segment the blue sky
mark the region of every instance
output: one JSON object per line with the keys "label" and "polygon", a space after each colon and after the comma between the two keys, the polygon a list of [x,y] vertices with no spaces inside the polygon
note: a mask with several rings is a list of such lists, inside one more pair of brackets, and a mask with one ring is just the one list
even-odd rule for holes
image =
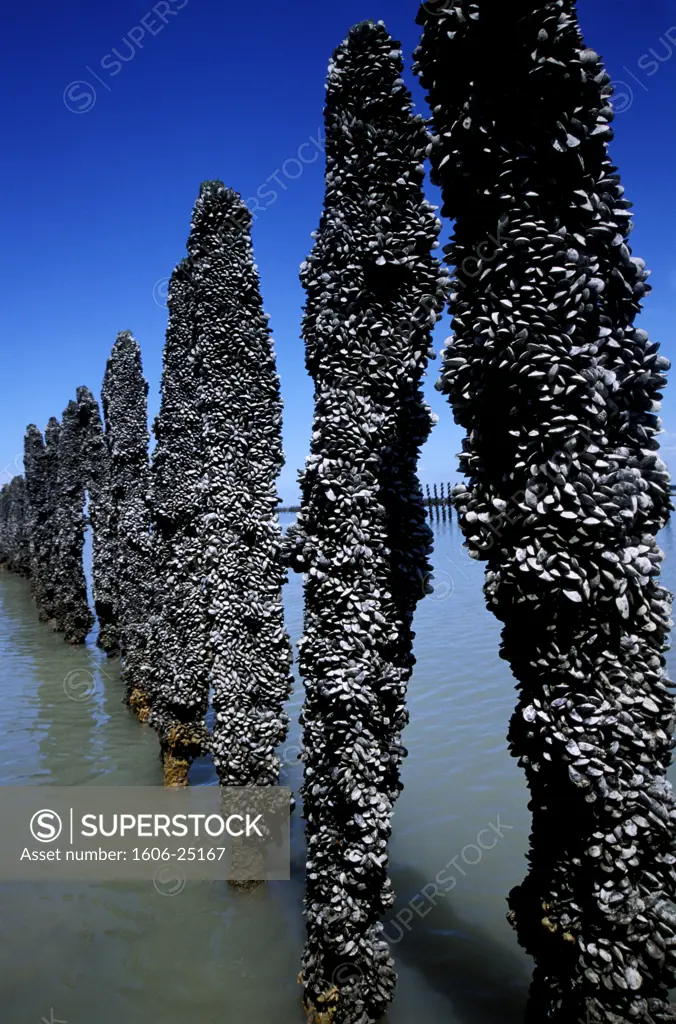
{"label": "blue sky", "polygon": [[[0,200],[3,238],[0,344],[3,386],[0,413],[0,483],[21,469],[22,433],[30,420],[43,427],[51,414],[59,415],[81,383],[99,392],[107,355],[118,331],[130,328],[141,344],[150,390],[150,415],[157,411],[166,314],[166,280],[184,252],[193,203],[202,180],[218,178],[248,197],[264,195],[254,226],[254,242],[266,309],[271,316],[285,401],[286,466],[279,486],[285,501],[296,497],[296,472],[306,456],[312,413],[311,384],[305,372],[300,327],[303,296],[297,268],[307,254],[320,215],[323,187],[323,156],[317,147],[328,58],[354,22],[381,19],[402,43],[418,110],[428,112],[409,69],[417,39],[416,4],[399,0],[342,0],[341,4],[255,2],[236,6],[219,0],[119,0],[114,5],[70,0],[35,4],[13,4],[4,11],[3,96],[4,179]],[[587,43],[601,53],[618,88],[613,155],[635,209],[634,252],[646,260],[654,275],[642,323],[672,359],[676,298],[676,218],[673,198],[676,138],[676,0],[580,0],[579,11]],[[440,420],[420,460],[422,482],[454,480],[461,435],[444,400],[433,390],[439,359],[430,366],[428,396]],[[668,389],[664,405],[664,455],[676,471],[676,401]],[[447,315],[437,330],[437,351],[450,329]]]}

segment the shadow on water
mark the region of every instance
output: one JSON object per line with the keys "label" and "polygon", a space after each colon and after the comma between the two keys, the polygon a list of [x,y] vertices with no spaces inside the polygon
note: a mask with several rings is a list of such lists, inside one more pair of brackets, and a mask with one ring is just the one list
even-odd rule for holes
{"label": "shadow on water", "polygon": [[[400,894],[394,913],[385,926],[385,935],[389,939],[398,970],[404,965],[414,968],[423,978],[427,986],[449,1002],[455,1024],[522,1024],[530,980],[530,975],[522,953],[510,951],[502,942],[494,940],[487,930],[462,918],[454,908],[452,893],[427,900],[421,893],[431,880],[413,867],[392,865],[390,873],[396,892]],[[419,912],[409,920],[408,913],[396,919],[412,899]]]}

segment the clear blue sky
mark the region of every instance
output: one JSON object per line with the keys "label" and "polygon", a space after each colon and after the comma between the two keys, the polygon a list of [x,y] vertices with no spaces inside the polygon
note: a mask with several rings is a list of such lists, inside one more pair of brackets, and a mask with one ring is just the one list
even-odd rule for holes
{"label": "clear blue sky", "polygon": [[[415,97],[421,111],[428,114],[409,67],[417,40],[416,3],[403,0],[342,0],[341,4],[256,2],[239,5],[217,0],[167,0],[154,6],[147,0],[118,0],[116,4],[65,0],[30,4],[11,3],[3,13],[2,124],[4,179],[1,193],[3,248],[1,323],[0,483],[21,468],[22,437],[28,421],[43,427],[50,415],[59,414],[80,383],[99,391],[107,355],[118,331],[130,328],[141,344],[150,390],[150,415],[157,411],[166,314],[166,280],[184,252],[192,208],[201,180],[219,178],[246,197],[263,196],[253,231],[266,308],[271,316],[285,401],[285,467],[280,490],[286,501],[296,496],[296,471],[304,463],[313,411],[299,333],[303,295],[297,276],[319,218],[323,188],[323,161],[312,141],[321,125],[325,74],[329,55],[355,21],[384,19],[390,32],[402,42]],[[620,89],[613,155],[635,208],[634,252],[646,260],[654,275],[642,323],[672,359],[676,296],[676,223],[674,192],[676,161],[676,0],[581,0],[579,9],[587,44],[600,51]],[[440,362],[430,364],[429,398],[440,420],[421,458],[422,482],[454,478],[461,435],[444,400],[431,389]],[[663,411],[665,456],[676,471],[676,397],[668,392]],[[450,327],[446,316],[434,343],[438,351]]]}

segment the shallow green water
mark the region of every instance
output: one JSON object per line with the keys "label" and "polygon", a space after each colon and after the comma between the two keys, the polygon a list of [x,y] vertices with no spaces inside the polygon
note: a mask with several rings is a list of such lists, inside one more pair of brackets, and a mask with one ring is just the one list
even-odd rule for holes
{"label": "shallow green water", "polygon": [[[390,867],[401,910],[410,902],[418,910],[387,926],[400,976],[397,998],[387,1018],[389,1024],[521,1024],[531,967],[505,919],[507,891],[523,877],[529,827],[526,790],[521,771],[507,753],[505,735],[515,696],[509,668],[497,657],[499,624],[485,609],[481,589],[484,567],[465,556],[456,523],[436,526],[436,592],[420,604],[416,619],[416,669],[410,688],[411,721],[404,739],[410,753],[402,771],[405,789],[396,807]],[[296,980],[302,943],[303,823],[297,813],[292,822],[292,881],[271,883],[250,894],[235,893],[226,883],[191,883],[170,897],[156,890],[152,883],[0,885],[3,934],[0,968],[0,1020],[15,1024],[163,1024],[251,1024],[304,1022]],[[37,619],[26,581],[0,573],[0,783],[79,785],[162,784],[156,739],[123,708],[118,670],[92,644],[73,650]],[[300,779],[297,714],[302,698],[299,685],[292,701],[292,729],[284,750],[284,783],[297,790]],[[293,577],[286,588],[287,623],[294,640],[301,634],[301,579]],[[504,836],[474,864],[476,852],[462,853],[500,815]],[[429,885],[454,857],[456,886],[440,898]],[[675,589],[672,527],[660,539],[667,553],[664,581]],[[208,762],[193,766],[192,782],[206,784],[215,780]],[[483,846],[489,846],[495,833],[483,833]]]}

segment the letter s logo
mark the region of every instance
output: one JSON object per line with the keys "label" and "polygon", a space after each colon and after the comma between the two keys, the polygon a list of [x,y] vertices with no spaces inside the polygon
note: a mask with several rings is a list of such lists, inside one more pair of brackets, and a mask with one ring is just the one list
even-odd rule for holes
{"label": "letter s logo", "polygon": [[31,819],[30,824],[30,829],[31,833],[36,840],[43,843],[52,842],[60,836],[62,829],[62,822],[60,816],[55,812],[47,809],[43,809],[35,813]]}

